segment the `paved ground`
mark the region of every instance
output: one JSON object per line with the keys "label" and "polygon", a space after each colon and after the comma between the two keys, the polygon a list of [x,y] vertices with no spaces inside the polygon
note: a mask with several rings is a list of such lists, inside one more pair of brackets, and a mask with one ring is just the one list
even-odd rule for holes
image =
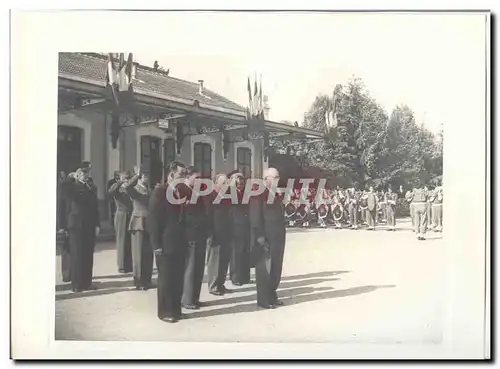
{"label": "paved ground", "polygon": [[59,269],[57,274],[56,299],[56,339],[98,340],[192,341],[233,342],[297,342],[422,343],[440,342],[444,321],[444,246],[440,234],[430,234],[426,242],[417,242],[406,221],[399,224],[397,232],[386,232],[382,227],[375,232],[326,229],[288,231],[282,282],[278,293],[286,305],[275,310],[259,310],[255,302],[255,286],[233,287],[229,281],[225,286],[236,289],[233,294],[217,297],[208,294],[204,283],[201,299],[209,305],[196,312],[185,311],[188,318],[174,325],[161,322],[156,317],[156,291],[136,291],[131,288],[130,277],[117,276],[114,247],[111,243],[100,244],[95,255],[94,281],[100,290],[74,294],[68,291],[68,286],[62,283]]}

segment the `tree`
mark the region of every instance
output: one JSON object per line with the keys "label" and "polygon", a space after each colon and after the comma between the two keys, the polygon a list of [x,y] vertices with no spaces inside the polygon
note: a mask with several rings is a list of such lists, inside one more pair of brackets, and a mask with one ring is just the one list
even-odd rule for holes
{"label": "tree", "polygon": [[317,96],[304,118],[304,126],[326,132],[324,140],[307,147],[307,159],[310,163],[327,170],[350,185],[358,185],[362,187],[371,184],[384,187],[388,185],[409,187],[438,182],[442,177],[442,163],[443,137],[442,130],[437,137],[424,127],[416,124],[413,112],[407,105],[395,106],[389,118],[383,108],[370,95],[361,79],[353,77],[338,95],[337,127],[330,129],[326,128],[325,114],[332,100],[326,95]]}

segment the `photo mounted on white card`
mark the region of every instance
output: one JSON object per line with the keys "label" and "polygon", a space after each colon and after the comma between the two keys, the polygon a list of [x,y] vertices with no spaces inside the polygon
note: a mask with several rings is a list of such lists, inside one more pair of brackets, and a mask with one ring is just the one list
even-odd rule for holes
{"label": "photo mounted on white card", "polygon": [[[375,359],[489,358],[488,304],[489,245],[484,235],[489,215],[486,161],[489,109],[489,13],[375,12],[166,12],[13,12],[13,106],[15,179],[12,256],[12,343],[15,358],[205,358],[290,358]],[[28,53],[35,55],[44,74],[25,67]],[[51,42],[41,47],[41,34],[33,31],[28,38],[21,30],[44,29]],[[31,178],[45,178],[35,195],[30,190]],[[46,216],[21,216],[33,206]],[[110,25],[134,24],[117,34]]]}

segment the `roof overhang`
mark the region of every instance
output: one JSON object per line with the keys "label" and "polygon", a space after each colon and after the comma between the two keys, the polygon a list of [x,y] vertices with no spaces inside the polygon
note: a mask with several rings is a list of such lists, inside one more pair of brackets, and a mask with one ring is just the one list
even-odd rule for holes
{"label": "roof overhang", "polygon": [[[193,101],[162,94],[158,94],[139,88],[136,83],[134,87],[134,100],[137,112],[153,111],[158,114],[169,114],[188,113],[194,118],[198,117],[205,121],[209,120],[215,131],[231,131],[237,133],[246,130],[264,132],[269,132],[269,137],[273,139],[290,141],[297,140],[316,140],[324,138],[322,133],[311,129],[265,120],[247,120],[246,113],[231,109],[224,108],[202,103],[193,104]],[[106,95],[106,82],[63,73],[59,73],[59,88],[64,91],[68,91],[98,100]],[[106,109],[111,108],[112,104],[100,102],[100,107]],[[83,108],[92,108],[91,103]]]}

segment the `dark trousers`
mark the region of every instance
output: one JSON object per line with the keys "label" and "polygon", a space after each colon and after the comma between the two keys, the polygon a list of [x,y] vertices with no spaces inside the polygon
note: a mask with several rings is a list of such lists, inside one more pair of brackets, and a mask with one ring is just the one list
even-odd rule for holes
{"label": "dark trousers", "polygon": [[93,271],[93,260],[95,244],[95,228],[93,227],[84,226],[80,229],[69,229],[70,258],[71,282],[73,289],[86,289],[90,287],[92,283]]}
{"label": "dark trousers", "polygon": [[255,266],[257,297],[257,303],[261,305],[269,305],[274,304],[277,300],[277,295],[276,291],[278,288],[281,278],[282,272],[285,242],[280,240],[279,242],[270,243],[270,252],[264,254],[257,262]]}
{"label": "dark trousers", "polygon": [[153,251],[149,241],[149,234],[144,231],[131,231],[132,255],[133,265],[134,285],[144,287],[151,284],[153,265]]}
{"label": "dark trousers", "polygon": [[207,272],[208,286],[209,292],[220,291],[223,287],[225,282],[231,255],[231,245],[230,240],[223,239],[223,241],[215,242],[208,248]]}
{"label": "dark trousers", "polygon": [[184,281],[184,285],[182,299],[182,304],[189,305],[197,305],[199,302],[205,267],[206,245],[206,237],[199,237],[199,238],[188,243],[185,260]]}
{"label": "dark trousers", "polygon": [[130,221],[130,214],[123,211],[118,210],[115,214],[114,220],[114,224],[116,236],[117,256],[117,264],[119,271],[124,271],[122,272],[128,273],[133,270],[132,265],[131,240],[131,236],[128,230],[128,226]]}
{"label": "dark trousers", "polygon": [[175,250],[173,250],[167,254],[157,255],[156,260],[158,272],[157,289],[157,314],[160,319],[165,317],[176,318],[180,318],[181,314],[181,300],[183,292],[183,281],[184,269],[185,249],[180,247]]}
{"label": "dark trousers", "polygon": [[237,235],[233,236],[232,243],[232,252],[230,264],[230,273],[231,281],[237,283],[242,284],[246,284],[250,282],[250,237],[249,232],[242,231],[240,232],[236,231]]}
{"label": "dark trousers", "polygon": [[61,270],[62,278],[63,282],[70,282],[71,280],[71,260],[70,251],[69,236],[65,241],[61,251]]}

